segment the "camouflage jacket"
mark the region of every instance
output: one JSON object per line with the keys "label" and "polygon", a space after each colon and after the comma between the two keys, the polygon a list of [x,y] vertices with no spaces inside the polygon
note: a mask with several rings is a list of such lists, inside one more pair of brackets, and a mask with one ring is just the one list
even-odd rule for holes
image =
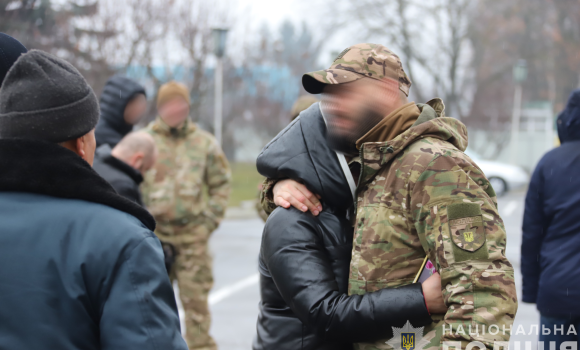
{"label": "camouflage jacket", "polygon": [[[463,152],[467,146],[467,131],[464,125],[456,119],[444,117],[442,100],[436,99],[424,104],[416,104],[422,112],[414,126],[388,142],[363,143],[360,154],[362,166],[357,191],[356,220],[349,283],[349,294],[363,294],[389,287],[395,287],[412,283],[427,254],[441,275],[444,300],[449,309],[445,315],[432,315],[434,323],[424,329],[421,341],[415,345],[416,349],[441,349],[444,342],[461,342],[462,349],[471,341],[480,341],[488,348],[493,349],[494,341],[509,341],[509,332],[504,335],[503,328],[510,330],[517,310],[517,301],[513,267],[505,256],[506,242],[505,228],[497,209],[497,202],[493,188],[479,167]],[[271,190],[276,181],[267,179],[263,184],[262,205],[268,214],[275,206],[271,199]],[[356,349],[392,349],[393,339],[385,339],[371,343],[354,344]]]}
{"label": "camouflage jacket", "polygon": [[[180,129],[170,129],[159,117],[145,128],[155,139],[159,154],[155,167],[146,174],[143,186],[143,197],[146,206],[158,222],[158,227],[161,231],[164,226],[183,225],[190,223],[197,223],[208,225],[211,231],[216,228],[223,217],[229,199],[231,174],[228,162],[224,154],[212,135],[198,128],[196,124],[188,122]],[[204,187],[207,187],[207,201],[204,195]]]}
{"label": "camouflage jacket", "polygon": [[[462,349],[470,342],[479,341],[492,350],[496,341],[509,341],[509,333],[503,334],[503,328],[511,329],[517,308],[517,301],[513,267],[505,256],[506,234],[503,222],[499,215],[494,191],[481,169],[463,152],[467,146],[467,131],[464,125],[456,119],[444,117],[442,100],[436,99],[427,104],[418,104],[422,114],[414,125],[389,142],[367,142],[362,145],[360,155],[362,167],[357,190],[356,220],[349,283],[349,294],[362,294],[388,287],[394,287],[411,283],[419,270],[426,253],[441,275],[444,300],[449,309],[445,315],[433,315],[434,323],[425,328],[422,343],[416,344],[417,348],[430,349],[442,348],[443,342],[462,342]],[[371,344],[356,344],[358,349],[391,349],[385,339]],[[494,335],[488,331],[495,324],[500,331]]]}

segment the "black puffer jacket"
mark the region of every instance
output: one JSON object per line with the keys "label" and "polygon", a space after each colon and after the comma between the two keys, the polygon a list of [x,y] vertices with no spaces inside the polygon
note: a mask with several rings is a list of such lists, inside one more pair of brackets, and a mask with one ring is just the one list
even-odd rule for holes
{"label": "black puffer jacket", "polygon": [[261,292],[260,312],[253,349],[292,349],[351,349],[353,342],[369,341],[392,336],[392,326],[402,327],[408,319],[416,328],[431,323],[431,319],[426,308],[420,283],[395,289],[384,289],[370,294],[347,296],[348,277],[352,246],[353,230],[345,215],[353,202],[353,197],[338,155],[326,145],[325,137],[326,127],[317,103],[305,111],[264,148],[257,161],[258,171],[266,177],[276,179],[291,178],[304,183],[312,192],[322,195],[324,208],[318,217],[293,209],[278,208],[270,215],[264,230],[259,261]]}
{"label": "black puffer jacket", "polygon": [[141,94],[146,95],[144,87],[129,78],[122,76],[113,76],[107,82],[100,98],[100,106],[101,116],[95,132],[97,146],[104,144],[108,144],[112,149],[126,135],[132,131],[133,125],[126,123],[124,116],[124,112],[127,105],[137,94]]}

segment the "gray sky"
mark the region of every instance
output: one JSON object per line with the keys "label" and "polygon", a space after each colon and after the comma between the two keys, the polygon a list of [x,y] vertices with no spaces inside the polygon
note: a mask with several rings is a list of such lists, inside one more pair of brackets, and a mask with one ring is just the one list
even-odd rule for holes
{"label": "gray sky", "polygon": [[266,22],[273,27],[277,27],[284,19],[288,18],[293,21],[298,22],[300,21],[300,13],[299,9],[303,8],[304,1],[300,0],[238,0],[236,1],[241,9],[249,8],[250,10],[249,14],[250,18],[245,18],[246,20],[250,19],[250,22],[257,26],[261,25],[261,23]]}
{"label": "gray sky", "polygon": [[[238,5],[239,11],[246,14],[244,19],[250,26],[250,30],[257,31],[264,22],[275,32],[281,23],[286,19],[293,21],[297,26],[304,22],[308,24],[311,30],[316,31],[317,21],[316,15],[322,15],[328,11],[323,7],[330,2],[327,0],[234,0]],[[321,64],[325,65],[330,64],[331,58],[331,52],[339,52],[349,46],[362,40],[354,36],[342,35],[334,35],[324,46],[319,59]]]}

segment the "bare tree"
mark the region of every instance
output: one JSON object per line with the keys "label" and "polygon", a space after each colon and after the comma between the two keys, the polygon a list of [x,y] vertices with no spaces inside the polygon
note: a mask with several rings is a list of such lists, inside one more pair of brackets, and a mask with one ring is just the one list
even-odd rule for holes
{"label": "bare tree", "polygon": [[[164,39],[169,35],[171,19],[168,11],[174,4],[174,0],[127,0],[121,3],[115,0],[99,0],[96,13],[92,17],[78,19],[74,21],[76,35],[71,39],[80,52],[98,62],[103,62],[102,67],[95,67],[87,73],[92,76],[89,80],[96,91],[100,92],[106,80],[115,73],[125,74],[133,68],[141,73],[140,80],[148,82],[150,90],[156,91],[162,82],[156,74],[154,65],[159,56],[154,49],[162,48]],[[151,101],[147,120],[151,120],[155,114],[155,106]]]}
{"label": "bare tree", "polygon": [[97,7],[96,0],[90,1],[72,0],[60,1],[56,4],[49,0],[0,0],[0,31],[11,35],[19,40],[29,49],[40,49],[62,57],[70,61],[84,74],[93,68],[106,69],[100,61],[80,50],[75,41],[76,29],[73,22],[95,16]]}
{"label": "bare tree", "polygon": [[469,21],[468,15],[472,2],[468,0],[436,0],[427,2],[403,0],[348,0],[352,10],[346,14],[354,20],[355,26],[362,31],[369,40],[380,40],[384,42],[400,55],[404,66],[414,85],[412,92],[418,101],[423,101],[437,94],[445,100],[448,114],[461,119],[469,110],[469,98],[463,93],[470,82],[469,75],[466,70],[469,66],[469,58],[470,54],[468,37]]}
{"label": "bare tree", "polygon": [[176,17],[172,25],[173,30],[185,52],[189,73],[187,76],[188,83],[191,89],[192,107],[192,113],[195,118],[199,118],[202,102],[207,92],[209,82],[205,75],[207,61],[212,49],[212,24],[225,23],[224,14],[218,14],[212,13],[210,4],[199,1],[182,1],[177,7],[175,13]]}
{"label": "bare tree", "polygon": [[580,47],[580,27],[577,23],[580,18],[580,3],[575,1],[531,0],[520,0],[508,2],[497,2],[489,0],[479,0],[471,19],[470,39],[474,53],[472,62],[475,78],[474,102],[467,123],[481,129],[500,130],[509,126],[513,98],[514,84],[511,71],[517,59],[526,59],[529,77],[523,85],[524,101],[550,101],[558,112],[563,107],[570,92],[579,85],[580,58],[578,54]]}

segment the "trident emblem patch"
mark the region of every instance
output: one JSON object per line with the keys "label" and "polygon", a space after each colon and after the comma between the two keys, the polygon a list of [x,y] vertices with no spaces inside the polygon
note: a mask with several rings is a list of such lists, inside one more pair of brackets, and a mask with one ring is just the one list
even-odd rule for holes
{"label": "trident emblem patch", "polygon": [[405,332],[406,333],[401,333],[401,344],[404,350],[414,350],[415,348],[415,333],[411,333]]}
{"label": "trident emblem patch", "polygon": [[471,231],[467,232],[464,232],[463,234],[466,242],[473,242],[474,240],[473,232]]}

